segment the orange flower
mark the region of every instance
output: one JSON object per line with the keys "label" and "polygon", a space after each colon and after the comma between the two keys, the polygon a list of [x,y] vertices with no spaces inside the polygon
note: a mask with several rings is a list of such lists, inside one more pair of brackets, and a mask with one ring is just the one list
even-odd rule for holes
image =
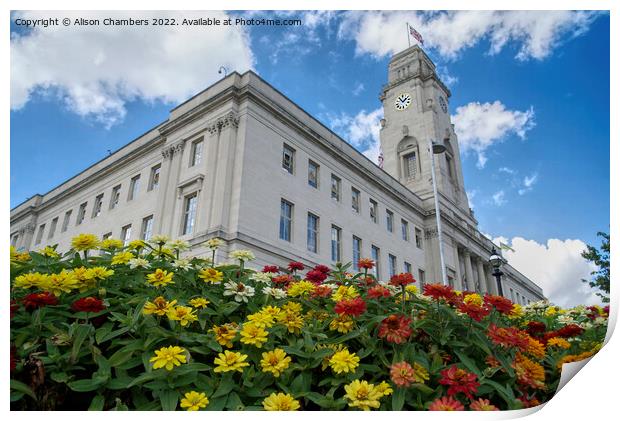
{"label": "orange flower", "polygon": [[392,364],[390,368],[390,373],[391,379],[396,386],[401,387],[409,387],[416,380],[414,371],[412,366],[406,361],[401,362]]}
{"label": "orange flower", "polygon": [[470,410],[479,411],[497,411],[499,410],[496,406],[492,405],[488,399],[484,399],[480,398],[476,400],[471,402],[470,407],[469,405]]}
{"label": "orange flower", "polygon": [[543,359],[545,356],[545,347],[542,343],[535,339],[531,337],[529,337],[529,342],[525,350],[525,352],[538,359]]}
{"label": "orange flower", "polygon": [[533,389],[545,389],[545,370],[541,365],[531,360],[522,354],[518,352],[512,365],[515,371],[517,378],[517,382],[525,386],[527,386]]}
{"label": "orange flower", "polygon": [[429,407],[429,410],[434,411],[460,411],[464,410],[464,406],[457,400],[451,396],[439,398],[432,402]]}

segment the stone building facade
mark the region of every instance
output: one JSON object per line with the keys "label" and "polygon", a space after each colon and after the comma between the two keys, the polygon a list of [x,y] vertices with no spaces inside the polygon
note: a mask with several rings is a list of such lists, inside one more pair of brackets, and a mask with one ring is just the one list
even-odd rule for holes
{"label": "stone building facade", "polygon": [[[192,255],[208,253],[203,243],[214,236],[226,240],[218,260],[234,249],[251,249],[257,256],[254,266],[300,260],[308,265],[355,261],[364,256],[378,261],[377,276],[384,281],[392,274],[409,271],[421,282],[442,282],[430,160],[434,158],[443,232],[442,238],[448,282],[457,288],[498,293],[488,260],[494,244],[479,232],[465,193],[458,141],[446,109],[450,93],[438,77],[429,58],[417,45],[393,56],[388,69],[388,82],[380,92],[385,114],[381,124],[381,144],[384,156],[383,170],[253,72],[231,74],[170,111],[169,119],[45,194],[37,194],[11,210],[11,244],[19,249],[39,249],[56,243],[59,250],[69,250],[71,238],[84,231],[125,241],[161,234],[190,241]],[[503,294],[521,304],[543,298],[542,288],[508,265],[504,265]],[[429,140],[444,143],[447,151],[436,156],[429,153]]]}

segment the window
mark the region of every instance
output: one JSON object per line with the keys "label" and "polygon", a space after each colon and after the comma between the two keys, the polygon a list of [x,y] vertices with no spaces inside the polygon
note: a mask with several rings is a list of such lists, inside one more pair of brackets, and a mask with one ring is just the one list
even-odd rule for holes
{"label": "window", "polygon": [[332,174],[331,177],[331,198],[338,202],[340,201],[341,183],[341,179],[336,176]]}
{"label": "window", "polygon": [[203,147],[204,143],[202,138],[198,140],[193,142],[191,146],[190,155],[190,167],[197,165],[199,165],[202,161]]}
{"label": "window", "polygon": [[71,213],[72,215],[72,210],[70,210],[66,212],[64,217],[63,222],[61,229],[61,232],[65,232],[67,229],[70,221]]}
{"label": "window", "polygon": [[292,227],[292,221],[293,205],[290,203],[282,199],[281,202],[280,227],[279,228],[279,238],[286,241],[291,241]]}
{"label": "window", "polygon": [[105,240],[112,237],[112,232],[109,232],[107,233],[102,236],[102,240]]}
{"label": "window", "polygon": [[402,218],[401,223],[402,239],[405,241],[409,241],[409,226],[407,221],[403,219]]}
{"label": "window", "polygon": [[404,161],[404,171],[406,179],[415,179],[417,172],[417,163],[416,154],[417,153],[413,152],[408,154],[403,157]]}
{"label": "window", "polygon": [[83,221],[85,217],[86,212],[87,202],[85,202],[80,205],[77,217],[76,224],[76,225],[80,225]]}
{"label": "window", "polygon": [[360,213],[360,191],[352,187],[351,191],[352,195],[352,210],[357,213]]}
{"label": "window", "polygon": [[452,158],[447,154],[446,153],[446,158],[447,170],[449,178],[451,179],[455,178],[453,176]]}
{"label": "window", "polygon": [[412,273],[412,267],[410,263],[405,261],[404,264],[404,272],[407,273]]}
{"label": "window", "polygon": [[11,241],[11,246],[16,247],[18,239],[19,239],[19,234],[16,234],[12,236]]}
{"label": "window", "polygon": [[138,189],[139,191],[140,179],[140,175],[136,175],[131,179],[130,184],[128,199],[128,201],[130,201],[137,197]]}
{"label": "window", "polygon": [[418,272],[418,279],[420,287],[422,287],[425,283],[425,272],[423,269],[419,269]]}
{"label": "window", "polygon": [[377,202],[372,199],[369,200],[370,208],[369,212],[370,214],[370,218],[372,222],[377,223],[377,220],[378,206]]}
{"label": "window", "polygon": [[39,227],[35,241],[35,245],[40,244],[40,243],[42,239],[45,227],[45,224],[43,224],[39,226]]}
{"label": "window", "polygon": [[312,252],[317,253],[318,247],[318,233],[319,217],[311,213],[308,213],[307,224],[307,249]]}
{"label": "window", "polygon": [[194,229],[196,213],[197,203],[197,192],[185,197],[184,216],[182,230],[182,235],[186,235],[192,233]]}
{"label": "window", "polygon": [[356,268],[358,267],[359,261],[361,257],[361,253],[362,241],[361,239],[355,236],[353,236],[353,240],[352,245],[353,243],[352,251],[353,263],[353,267]]}
{"label": "window", "polygon": [[97,217],[101,214],[103,199],[103,194],[99,194],[95,199],[95,202],[93,207],[92,218],[96,218]]}
{"label": "window", "polygon": [[48,239],[54,238],[53,237],[54,235],[56,230],[58,221],[58,217],[55,217],[51,222],[50,229],[48,235]]}
{"label": "window", "polygon": [[149,191],[153,190],[159,187],[160,178],[161,164],[158,164],[151,168],[148,190]]}
{"label": "window", "polygon": [[380,254],[380,250],[378,246],[372,245],[371,248],[371,257],[373,261],[374,259],[375,265],[375,266],[372,273],[377,277],[379,276]]}
{"label": "window", "polygon": [[510,297],[511,301],[515,302],[514,301],[515,299],[514,295],[514,292],[512,288],[510,288]]}
{"label": "window", "polygon": [[388,232],[393,232],[393,227],[394,215],[392,211],[386,209],[386,224]]}
{"label": "window", "polygon": [[418,228],[416,226],[415,231],[415,239],[416,247],[420,248],[424,247],[423,246],[422,240],[423,242],[422,231]]}
{"label": "window", "polygon": [[308,183],[311,187],[318,188],[319,182],[319,165],[313,162],[314,161],[309,161],[308,164]]}
{"label": "window", "polygon": [[118,185],[113,188],[111,198],[110,205],[110,209],[113,209],[117,207],[119,203],[120,199],[120,193],[121,185]]}
{"label": "window", "polygon": [[516,294],[516,300],[517,304],[520,304],[521,302],[520,298],[521,298],[519,293],[517,291]]}
{"label": "window", "polygon": [[389,254],[389,274],[390,278],[395,275],[396,275],[397,267],[397,260],[395,256],[391,254]]}
{"label": "window", "polygon": [[282,168],[288,172],[288,173],[293,174],[294,170],[294,160],[295,150],[288,146],[289,145],[283,144],[282,163]]}
{"label": "window", "polygon": [[342,230],[338,227],[332,224],[331,231],[331,257],[332,261],[337,262],[341,262],[341,238]]}
{"label": "window", "polygon": [[141,233],[140,238],[145,241],[150,239],[152,237],[153,223],[153,215],[151,215],[146,217],[142,219]]}
{"label": "window", "polygon": [[127,225],[122,227],[121,232],[121,239],[123,242],[123,246],[127,246],[129,244],[131,236],[131,231],[132,227],[130,223]]}

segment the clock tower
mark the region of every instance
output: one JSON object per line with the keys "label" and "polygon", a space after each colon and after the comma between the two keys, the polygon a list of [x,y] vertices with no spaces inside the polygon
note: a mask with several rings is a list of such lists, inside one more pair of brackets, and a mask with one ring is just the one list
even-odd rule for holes
{"label": "clock tower", "polygon": [[[468,200],[465,192],[458,143],[448,110],[448,101],[451,93],[438,77],[434,64],[422,49],[416,45],[393,56],[388,66],[388,83],[383,87],[380,97],[384,111],[384,118],[381,122],[380,138],[383,155],[383,169],[388,173],[414,192],[425,201],[433,198],[430,159],[434,156],[437,186],[442,201],[447,200],[467,217],[471,217]],[[444,153],[433,155],[429,153],[429,141],[443,144],[447,148]]]}

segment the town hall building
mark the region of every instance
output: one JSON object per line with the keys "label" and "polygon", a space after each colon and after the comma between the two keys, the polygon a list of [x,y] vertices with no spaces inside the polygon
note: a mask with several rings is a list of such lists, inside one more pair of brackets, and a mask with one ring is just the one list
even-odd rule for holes
{"label": "town hall building", "polygon": [[[430,161],[434,159],[446,281],[458,289],[499,293],[489,260],[494,244],[479,232],[465,192],[458,141],[447,108],[450,92],[438,77],[434,64],[419,46],[411,47],[393,56],[388,67],[388,82],[380,92],[384,113],[379,134],[384,158],[382,169],[252,71],[232,73],[170,111],[168,119],[115,152],[45,194],[37,194],[11,210],[11,244],[21,250],[36,250],[55,243],[61,251],[69,250],[72,237],[80,233],[93,233],[103,238],[114,237],[127,242],[160,234],[187,240],[192,246],[189,255],[209,255],[204,241],[217,236],[225,241],[219,261],[234,249],[251,249],[257,257],[253,266],[285,264],[294,259],[309,265],[354,262],[365,256],[377,262],[376,274],[381,281],[401,272],[411,272],[420,283],[443,281]],[[544,298],[542,289],[507,263],[502,268],[503,295],[523,305]],[[432,141],[445,147],[445,153],[433,154],[429,146]]]}

